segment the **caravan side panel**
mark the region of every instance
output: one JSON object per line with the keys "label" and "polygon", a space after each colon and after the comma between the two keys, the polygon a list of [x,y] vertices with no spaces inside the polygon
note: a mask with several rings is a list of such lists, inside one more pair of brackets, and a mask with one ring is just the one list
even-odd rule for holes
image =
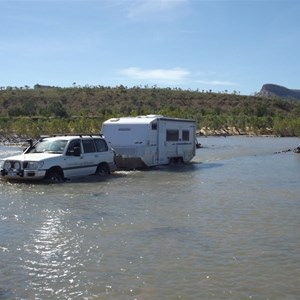
{"label": "caravan side panel", "polygon": [[102,131],[106,139],[110,145],[116,152],[118,154],[133,157],[140,157],[144,155],[146,144],[148,132],[148,125],[130,124],[122,124],[106,123],[108,124],[103,124]]}

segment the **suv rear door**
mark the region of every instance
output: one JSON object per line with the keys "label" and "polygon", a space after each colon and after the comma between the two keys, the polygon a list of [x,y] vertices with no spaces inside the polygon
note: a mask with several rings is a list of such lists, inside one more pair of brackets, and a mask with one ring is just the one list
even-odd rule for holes
{"label": "suv rear door", "polygon": [[95,144],[93,139],[91,138],[82,138],[82,142],[83,150],[82,156],[84,169],[87,175],[88,174],[94,174],[96,171],[98,164],[98,158]]}
{"label": "suv rear door", "polygon": [[109,149],[107,144],[105,140],[101,138],[85,138],[87,139],[82,139],[83,148],[84,152],[83,155],[84,161],[84,165],[90,174],[94,174],[96,171],[100,163],[105,163],[109,165],[113,163],[113,154],[112,150]]}
{"label": "suv rear door", "polygon": [[98,158],[99,158],[99,163],[104,162],[105,162],[109,165],[112,165],[114,162],[114,154],[112,150],[108,147],[107,143],[104,139],[100,138],[95,138],[94,141],[96,146]]}

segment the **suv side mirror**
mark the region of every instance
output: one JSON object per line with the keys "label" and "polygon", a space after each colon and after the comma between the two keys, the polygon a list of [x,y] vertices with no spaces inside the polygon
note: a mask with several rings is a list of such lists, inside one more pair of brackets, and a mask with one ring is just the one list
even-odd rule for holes
{"label": "suv side mirror", "polygon": [[74,150],[73,155],[76,156],[80,156],[81,155],[81,151],[79,147],[74,147]]}

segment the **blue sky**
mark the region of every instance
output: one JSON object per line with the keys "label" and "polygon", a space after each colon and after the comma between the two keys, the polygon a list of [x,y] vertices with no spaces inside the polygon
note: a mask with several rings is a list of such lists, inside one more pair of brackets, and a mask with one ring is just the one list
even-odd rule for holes
{"label": "blue sky", "polygon": [[37,83],[64,87],[89,85],[96,86],[151,86],[187,89],[237,92],[248,95],[258,92],[264,83],[272,83],[282,85],[289,88],[300,89],[299,75],[300,71],[300,1],[296,0],[61,0],[0,0],[0,86],[33,86]]}

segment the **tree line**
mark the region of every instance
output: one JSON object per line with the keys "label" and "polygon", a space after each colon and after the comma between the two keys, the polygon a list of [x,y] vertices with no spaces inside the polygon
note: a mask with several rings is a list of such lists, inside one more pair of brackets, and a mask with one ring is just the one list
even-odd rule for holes
{"label": "tree line", "polygon": [[7,135],[13,134],[29,136],[37,136],[42,134],[87,132],[94,133],[99,133],[102,122],[112,117],[133,116],[151,114],[160,114],[164,116],[195,119],[198,129],[207,128],[217,131],[236,126],[241,132],[260,134],[273,134],[281,136],[300,136],[300,101],[295,101],[283,99],[240,95],[237,91],[229,95],[227,91],[222,92],[182,90],[177,88],[138,87],[128,88],[122,85],[117,87],[91,86],[80,87],[76,86],[65,88],[36,85],[34,88],[6,88],[0,90],[0,135]]}

